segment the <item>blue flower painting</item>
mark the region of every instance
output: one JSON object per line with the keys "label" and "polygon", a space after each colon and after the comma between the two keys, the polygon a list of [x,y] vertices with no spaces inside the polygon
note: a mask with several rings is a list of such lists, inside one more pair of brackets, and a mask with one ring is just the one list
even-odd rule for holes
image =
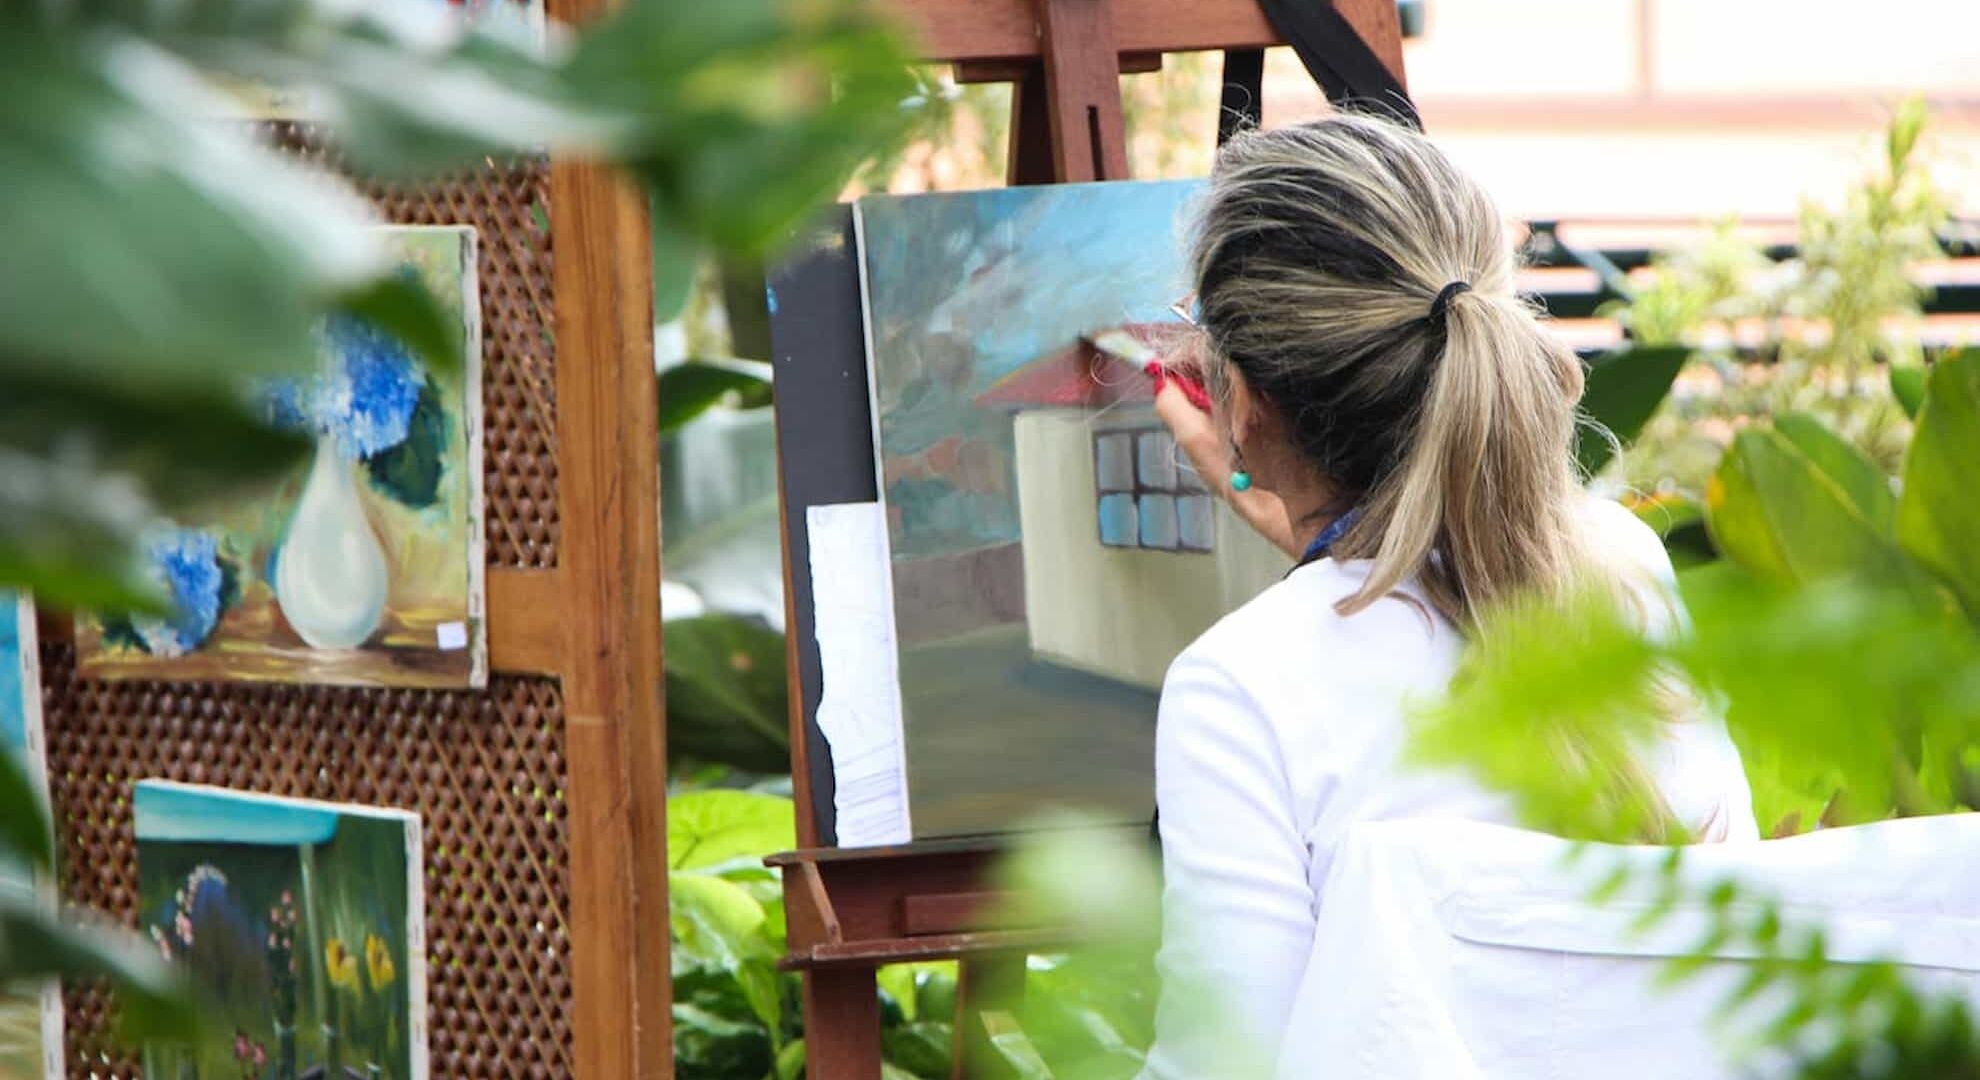
{"label": "blue flower painting", "polygon": [[333,315],[318,330],[319,362],[313,371],[243,389],[261,403],[271,424],[314,438],[314,458],[277,483],[189,520],[160,522],[145,547],[146,570],[170,604],[165,614],[81,621],[78,636],[80,667],[92,677],[228,679],[390,686],[464,687],[485,684],[486,658],[483,611],[479,310],[475,232],[464,227],[392,227],[378,230],[404,276],[428,289],[444,310],[458,317],[463,354],[456,370],[430,368],[394,335],[351,314]]}

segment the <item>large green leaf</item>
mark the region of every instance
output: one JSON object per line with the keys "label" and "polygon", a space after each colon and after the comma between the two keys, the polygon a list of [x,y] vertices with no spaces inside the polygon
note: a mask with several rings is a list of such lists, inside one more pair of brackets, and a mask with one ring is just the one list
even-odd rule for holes
{"label": "large green leaf", "polygon": [[1635,438],[1669,393],[1670,387],[1690,355],[1690,349],[1674,345],[1634,345],[1599,356],[1588,367],[1580,410],[1594,424],[1583,423],[1576,432],[1576,457],[1585,475],[1594,475],[1608,463],[1615,449],[1608,436],[1625,445]]}
{"label": "large green leaf", "polygon": [[1908,417],[1915,419],[1923,405],[1929,371],[1922,366],[1893,364],[1888,368],[1888,377],[1893,396]]}
{"label": "large green leaf", "polygon": [[1894,528],[1897,502],[1889,477],[1856,446],[1843,438],[1814,416],[1804,413],[1788,413],[1775,418],[1774,427],[1820,471],[1839,486],[1857,512],[1879,535],[1890,536]]}
{"label": "large green leaf", "polygon": [[678,870],[714,868],[742,861],[756,860],[795,847],[795,814],[790,799],[744,791],[717,789],[675,795],[668,800],[668,850],[670,866]]}
{"label": "large green leaf", "polygon": [[1849,492],[1780,431],[1748,428],[1737,436],[1708,485],[1706,502],[1712,538],[1719,551],[1760,576],[1781,583],[1807,583],[1860,573],[1929,590],[1927,576],[1857,507]]}
{"label": "large green leaf", "polygon": [[674,1074],[682,1080],[757,1080],[769,1073],[778,1061],[768,1032],[758,1023],[724,1017],[692,1004],[676,1003],[672,1010]]}
{"label": "large green leaf", "polygon": [[77,925],[61,922],[32,898],[0,891],[0,970],[9,984],[24,985],[50,978],[85,980],[108,979],[120,1005],[119,1034],[129,1041],[186,1041],[196,1036],[201,1020],[188,988],[150,945],[121,928],[103,924]]}
{"label": "large green leaf", "polygon": [[1969,353],[1936,363],[1904,466],[1904,493],[1897,514],[1897,535],[1902,546],[1946,582],[1958,596],[1970,617],[1980,619],[1980,499],[1975,496],[1975,470],[1980,467],[1980,356]]}
{"label": "large green leaf", "polygon": [[659,433],[666,436],[732,395],[737,405],[746,408],[768,406],[773,392],[767,365],[742,361],[689,360],[662,370],[658,380]]}
{"label": "large green leaf", "polygon": [[911,1022],[894,1026],[883,1033],[883,1052],[887,1061],[896,1067],[925,1080],[946,1080],[952,1073],[952,1052],[953,1030],[951,1024],[945,1021]]}
{"label": "large green leaf", "polygon": [[670,621],[666,626],[666,684],[670,752],[683,758],[724,763],[752,772],[788,772],[788,693],[783,636],[750,621],[729,616],[713,615]]}
{"label": "large green leaf", "polygon": [[[31,866],[45,870],[53,865],[54,853],[48,810],[22,759],[8,747],[0,746],[0,867],[19,859]],[[13,603],[12,597],[4,597],[6,603]]]}
{"label": "large green leaf", "polygon": [[1695,629],[1674,651],[1691,678],[1726,703],[1728,724],[1756,775],[1755,793],[1768,817],[1799,810],[1805,828],[1838,791],[1845,793],[1840,820],[1872,820],[1898,813],[1946,812],[1960,803],[1958,749],[1980,744],[1980,640],[1957,614],[1928,601],[1904,584],[1862,574],[1833,578],[1808,585],[1781,585],[1725,563],[1683,575],[1684,594]]}

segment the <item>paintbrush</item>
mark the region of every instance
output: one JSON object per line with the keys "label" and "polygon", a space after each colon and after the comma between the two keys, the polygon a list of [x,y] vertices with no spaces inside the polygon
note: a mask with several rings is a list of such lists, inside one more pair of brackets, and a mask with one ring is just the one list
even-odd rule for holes
{"label": "paintbrush", "polygon": [[1155,382],[1155,392],[1159,395],[1166,385],[1174,384],[1195,407],[1206,413],[1212,412],[1211,398],[1200,381],[1176,367],[1169,366],[1157,351],[1129,332],[1116,328],[1085,336],[1084,340],[1095,349],[1140,369]]}

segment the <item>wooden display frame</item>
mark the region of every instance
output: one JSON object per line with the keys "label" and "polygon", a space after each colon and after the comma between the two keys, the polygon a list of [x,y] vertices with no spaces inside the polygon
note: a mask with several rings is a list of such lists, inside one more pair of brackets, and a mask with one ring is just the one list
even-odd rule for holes
{"label": "wooden display frame", "polygon": [[[955,1065],[957,1078],[997,1072],[972,1019],[1022,992],[1024,956],[1068,944],[1065,933],[1053,927],[989,926],[981,916],[1004,899],[989,885],[991,868],[1006,846],[997,838],[921,842],[881,848],[820,847],[825,838],[814,809],[814,775],[829,781],[829,764],[810,760],[817,671],[808,670],[797,618],[786,640],[799,849],[767,860],[783,872],[789,947],[783,966],[802,973],[808,1076],[813,1080],[876,1080],[881,1074],[881,1022],[875,971],[883,964],[928,959],[960,959]],[[1158,69],[1164,53],[1219,50],[1227,53],[1227,70],[1256,80],[1264,48],[1282,42],[1256,0],[889,0],[918,32],[924,59],[954,64],[959,81],[1015,81],[1008,180],[1012,184],[1125,179],[1128,174],[1119,85],[1120,73]],[[1402,84],[1402,36],[1395,0],[1334,0],[1335,7],[1397,83]],[[810,595],[807,570],[794,565],[790,531],[798,514],[785,499],[787,607]]]}

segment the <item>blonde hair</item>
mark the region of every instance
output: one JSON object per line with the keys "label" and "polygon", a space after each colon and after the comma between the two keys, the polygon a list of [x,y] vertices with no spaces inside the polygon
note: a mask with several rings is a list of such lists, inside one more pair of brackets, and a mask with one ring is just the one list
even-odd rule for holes
{"label": "blonde hair", "polygon": [[1580,529],[1581,480],[1571,452],[1584,371],[1577,357],[1548,333],[1515,290],[1515,258],[1495,202],[1425,137],[1388,121],[1339,113],[1306,125],[1240,134],[1220,151],[1194,231],[1193,261],[1212,388],[1227,394],[1230,367],[1282,417],[1299,453],[1362,513],[1332,550],[1336,557],[1373,559],[1364,585],[1337,605],[1343,615],[1359,611],[1413,577],[1431,604],[1464,630],[1474,628],[1481,612],[1521,594],[1557,599],[1606,575]]}

